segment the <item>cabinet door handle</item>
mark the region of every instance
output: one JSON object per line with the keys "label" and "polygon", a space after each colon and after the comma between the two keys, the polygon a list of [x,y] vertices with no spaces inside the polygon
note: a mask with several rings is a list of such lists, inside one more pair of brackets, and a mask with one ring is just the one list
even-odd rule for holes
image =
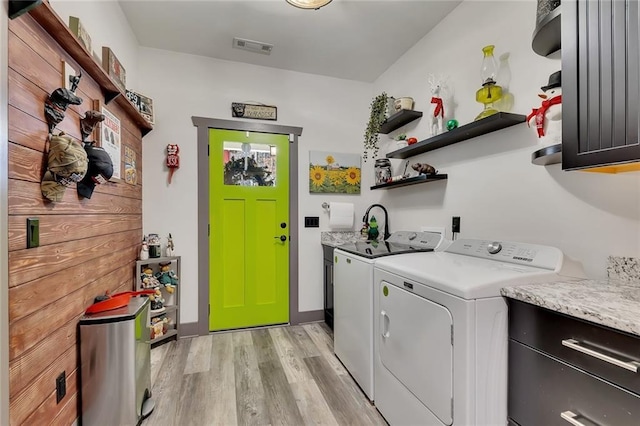
{"label": "cabinet door handle", "polygon": [[566,339],[562,341],[562,345],[577,351],[609,363],[636,373],[637,373],[640,363],[636,361],[632,361],[626,362],[608,355],[599,352],[581,345],[581,343],[574,339]]}
{"label": "cabinet door handle", "polygon": [[[561,413],[561,418],[565,420],[569,423],[575,426],[586,426],[586,424],[581,422],[577,420],[578,414],[576,414],[571,411],[566,411]],[[590,425],[595,425],[595,423],[590,421],[589,422]]]}

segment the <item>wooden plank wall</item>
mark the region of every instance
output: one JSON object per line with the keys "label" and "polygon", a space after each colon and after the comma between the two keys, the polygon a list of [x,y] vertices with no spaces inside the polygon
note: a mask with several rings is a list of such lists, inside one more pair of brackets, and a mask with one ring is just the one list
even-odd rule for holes
{"label": "wooden plank wall", "polygon": [[[45,145],[47,129],[43,106],[48,94],[62,85],[63,59],[79,70],[78,66],[46,32],[27,14],[9,22],[9,192],[8,203],[10,378],[10,421],[12,425],[72,424],[78,416],[78,373],[77,322],[83,312],[98,294],[133,289],[135,262],[142,237],[141,131],[114,101],[107,107],[122,120],[122,156],[126,144],[137,154],[138,185],[132,186],[121,181],[97,186],[91,199],[79,199],[74,186],[67,189],[61,203],[51,203],[41,195],[40,182],[46,167]],[[97,99],[104,102],[100,87],[84,72],[77,93],[85,101],[79,106],[70,106],[58,129],[80,140],[79,120]],[[40,247],[26,249],[26,217],[38,217],[40,222]],[[60,403],[56,403],[56,377],[64,370],[67,377],[67,395]]]}

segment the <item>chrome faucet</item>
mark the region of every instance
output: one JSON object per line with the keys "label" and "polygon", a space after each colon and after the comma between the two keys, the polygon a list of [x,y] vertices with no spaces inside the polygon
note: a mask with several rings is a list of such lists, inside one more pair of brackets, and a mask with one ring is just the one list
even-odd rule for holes
{"label": "chrome faucet", "polygon": [[384,240],[386,241],[389,237],[390,236],[389,229],[389,224],[388,213],[385,207],[380,204],[372,204],[372,205],[368,207],[363,217],[363,223],[369,224],[369,214],[370,210],[374,207],[380,207],[384,212],[385,216],[384,231],[383,236],[384,234]]}

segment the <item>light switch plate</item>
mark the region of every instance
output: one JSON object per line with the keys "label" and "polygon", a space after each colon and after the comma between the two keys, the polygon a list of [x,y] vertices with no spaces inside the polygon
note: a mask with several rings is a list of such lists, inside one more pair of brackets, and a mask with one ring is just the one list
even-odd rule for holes
{"label": "light switch plate", "polygon": [[27,218],[27,248],[33,248],[39,246],[39,218]]}
{"label": "light switch plate", "polygon": [[318,228],[319,226],[319,217],[315,216],[317,217],[305,217],[305,228]]}

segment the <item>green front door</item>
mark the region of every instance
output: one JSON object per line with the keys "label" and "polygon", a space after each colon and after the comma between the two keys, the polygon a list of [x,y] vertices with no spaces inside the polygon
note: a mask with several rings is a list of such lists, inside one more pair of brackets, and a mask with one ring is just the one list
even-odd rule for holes
{"label": "green front door", "polygon": [[250,132],[211,129],[209,135],[209,167],[210,249],[209,268],[210,302],[209,330],[222,330],[285,323],[289,321],[289,141],[288,136]]}

